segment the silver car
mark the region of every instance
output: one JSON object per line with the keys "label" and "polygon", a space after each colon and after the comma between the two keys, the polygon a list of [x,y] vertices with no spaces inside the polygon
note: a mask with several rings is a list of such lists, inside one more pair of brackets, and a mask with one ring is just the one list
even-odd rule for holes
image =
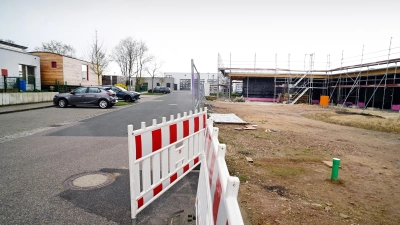
{"label": "silver car", "polygon": [[88,87],[78,87],[73,91],[69,93],[64,93],[55,95],[53,99],[54,106],[55,104],[62,108],[66,107],[69,105],[73,106],[80,105],[96,105],[103,109],[111,107],[118,102],[118,100],[115,93],[109,88],[103,87],[92,86]]}

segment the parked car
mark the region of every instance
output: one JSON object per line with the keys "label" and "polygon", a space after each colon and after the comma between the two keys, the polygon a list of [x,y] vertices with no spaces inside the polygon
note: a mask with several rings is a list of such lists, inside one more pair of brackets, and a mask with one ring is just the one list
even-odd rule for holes
{"label": "parked car", "polygon": [[111,107],[118,102],[118,100],[115,92],[114,92],[109,88],[103,87],[92,86],[88,87],[78,87],[73,91],[69,93],[64,93],[55,95],[53,99],[54,106],[55,104],[62,108],[66,107],[69,105],[73,106],[80,105],[97,105],[102,109],[106,108]]}
{"label": "parked car", "polygon": [[171,92],[169,87],[159,86],[155,86],[157,87],[153,87],[155,88],[153,89],[148,90],[149,93],[162,93],[166,94]]}
{"label": "parked car", "polygon": [[129,102],[129,101],[133,101],[133,102],[139,99],[141,94],[137,92],[131,91],[129,91],[121,87],[117,86],[107,85],[103,85],[103,87],[107,87],[111,88],[111,90],[115,92],[118,99],[123,100]]}

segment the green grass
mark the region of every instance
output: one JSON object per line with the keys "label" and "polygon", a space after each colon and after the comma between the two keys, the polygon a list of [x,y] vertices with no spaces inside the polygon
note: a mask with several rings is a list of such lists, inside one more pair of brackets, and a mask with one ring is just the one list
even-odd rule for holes
{"label": "green grass", "polygon": [[119,101],[114,105],[117,106],[122,106],[130,104],[128,103],[123,101]]}
{"label": "green grass", "polygon": [[247,181],[247,177],[242,175],[241,175],[238,177],[241,182],[246,182]]}
{"label": "green grass", "polygon": [[215,98],[207,96],[205,97],[207,101],[214,101],[215,99]]}

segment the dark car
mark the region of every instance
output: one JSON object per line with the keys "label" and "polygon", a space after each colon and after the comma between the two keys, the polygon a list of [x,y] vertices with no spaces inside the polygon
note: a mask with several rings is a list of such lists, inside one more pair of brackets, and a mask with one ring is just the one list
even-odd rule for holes
{"label": "dark car", "polygon": [[133,101],[133,102],[139,99],[140,99],[140,93],[131,91],[129,91],[121,87],[117,86],[107,85],[103,85],[103,87],[107,87],[111,88],[111,90],[115,92],[118,99],[123,100],[129,102],[129,101]]}
{"label": "dark car", "polygon": [[149,93],[162,93],[166,94],[171,92],[169,87],[159,86],[157,86],[153,89],[148,90]]}
{"label": "dark car", "polygon": [[106,108],[111,107],[118,102],[116,95],[110,88],[92,86],[90,87],[78,87],[73,91],[69,93],[64,93],[55,95],[53,99],[54,106],[55,104],[62,108],[66,107],[69,105],[73,106],[80,105],[97,105],[101,108]]}

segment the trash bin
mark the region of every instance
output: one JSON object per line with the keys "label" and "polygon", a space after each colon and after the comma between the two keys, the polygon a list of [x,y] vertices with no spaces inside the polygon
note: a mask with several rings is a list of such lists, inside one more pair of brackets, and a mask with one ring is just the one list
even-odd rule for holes
{"label": "trash bin", "polygon": [[24,80],[19,80],[19,90],[25,92],[26,92],[26,81]]}

